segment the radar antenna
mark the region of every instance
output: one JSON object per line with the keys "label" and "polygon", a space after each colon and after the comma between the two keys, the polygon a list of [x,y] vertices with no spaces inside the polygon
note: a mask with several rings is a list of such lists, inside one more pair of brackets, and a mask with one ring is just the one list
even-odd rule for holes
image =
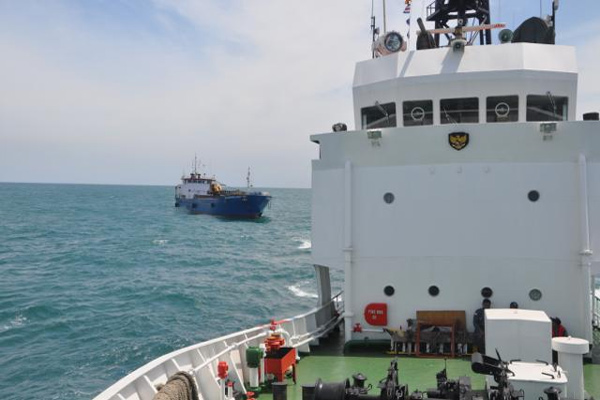
{"label": "radar antenna", "polygon": [[[449,33],[455,32],[461,35],[464,27],[467,27],[469,20],[478,20],[477,23],[473,21],[473,25],[478,25],[485,31],[479,36],[481,45],[486,44],[492,44],[491,30],[483,24],[491,22],[489,0],[434,0],[427,8],[427,21],[433,21],[435,24],[435,29],[430,33],[434,33],[437,48],[440,44],[440,34],[445,34],[449,42],[450,40]],[[447,33],[447,30],[451,27],[447,24],[451,20],[456,20],[456,28]]]}

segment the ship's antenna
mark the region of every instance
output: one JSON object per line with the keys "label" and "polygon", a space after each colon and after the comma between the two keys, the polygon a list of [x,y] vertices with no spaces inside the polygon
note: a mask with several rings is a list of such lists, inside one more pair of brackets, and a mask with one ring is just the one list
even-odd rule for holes
{"label": "ship's antenna", "polygon": [[386,0],[383,0],[383,27],[384,35],[387,31],[386,18]]}
{"label": "ship's antenna", "polygon": [[251,173],[250,171],[250,167],[248,167],[247,175],[246,179],[247,183],[247,188],[250,188],[251,187],[250,178]]}
{"label": "ship's antenna", "polygon": [[[372,0],[372,9],[371,22],[372,42],[373,44],[376,41],[379,33],[379,29],[377,28],[376,27],[376,18],[374,12],[374,0]],[[372,58],[375,58],[375,51],[373,48],[372,53]]]}
{"label": "ship's antenna", "polygon": [[554,31],[556,35],[556,11],[558,10],[559,6],[559,0],[553,0],[552,7],[552,26],[554,30]]}

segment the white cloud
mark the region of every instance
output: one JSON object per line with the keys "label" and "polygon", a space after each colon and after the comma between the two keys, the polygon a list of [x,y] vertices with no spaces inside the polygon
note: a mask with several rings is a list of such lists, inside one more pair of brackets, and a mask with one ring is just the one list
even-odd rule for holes
{"label": "white cloud", "polygon": [[[167,14],[176,12],[216,38],[204,42],[197,48],[172,49],[170,41],[153,43],[150,36],[114,42],[114,36],[94,31],[72,32],[83,24],[71,15],[59,14],[61,31],[51,33],[58,46],[56,52],[49,52],[40,36],[46,33],[30,30],[10,32],[0,35],[0,50],[9,62],[0,65],[0,82],[6,95],[0,99],[0,137],[4,143],[0,165],[0,180],[85,181],[131,183],[173,183],[196,151],[224,181],[242,184],[247,165],[253,166],[256,185],[281,186],[310,186],[310,159],[315,157],[318,148],[307,139],[310,134],[329,130],[331,124],[340,120],[351,121],[350,89],[354,60],[368,55],[368,18],[362,5],[350,7],[342,0],[323,3],[316,1],[298,3],[246,2],[234,9],[223,9],[215,2],[161,1],[157,13],[163,27],[173,30],[173,20]],[[27,165],[34,165],[41,157],[54,168],[38,170],[33,177]],[[79,164],[79,154],[88,154],[89,170]],[[163,159],[160,169],[154,167],[154,160]],[[117,167],[128,166],[120,172]]]}
{"label": "white cloud", "polygon": [[[0,13],[0,52],[4,61],[0,65],[0,181],[41,181],[173,184],[196,152],[217,176],[228,184],[243,184],[247,166],[252,166],[256,185],[291,187],[310,186],[310,159],[317,157],[317,148],[308,138],[310,134],[328,131],[334,122],[343,121],[353,126],[351,90],[354,62],[369,57],[370,2],[306,0],[302,2],[257,0],[223,1],[195,0],[155,0],[139,22],[132,29],[128,20],[88,24],[83,10],[74,10],[59,2],[28,2],[36,6],[21,13]],[[600,43],[590,39],[578,49],[582,71],[580,81],[581,99],[580,112],[599,108],[594,102],[600,85],[595,73],[600,65],[594,50]],[[405,29],[403,3],[389,3],[389,27]],[[34,13],[44,23],[27,23]],[[577,31],[567,37],[577,40]]]}

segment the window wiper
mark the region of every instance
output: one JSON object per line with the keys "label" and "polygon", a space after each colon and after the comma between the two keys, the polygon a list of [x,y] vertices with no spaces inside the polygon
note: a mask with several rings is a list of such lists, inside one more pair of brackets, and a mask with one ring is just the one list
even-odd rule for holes
{"label": "window wiper", "polygon": [[456,120],[453,119],[450,115],[445,107],[441,109],[443,110],[445,116],[449,123],[453,124],[457,124]]}
{"label": "window wiper", "polygon": [[380,112],[385,116],[387,123],[388,127],[392,126],[391,125],[389,114],[381,104],[377,101],[376,100],[375,105]]}
{"label": "window wiper", "polygon": [[546,94],[549,100],[552,107],[553,115],[554,120],[558,120],[557,115],[557,108],[556,103],[554,97],[550,91],[549,90]]}

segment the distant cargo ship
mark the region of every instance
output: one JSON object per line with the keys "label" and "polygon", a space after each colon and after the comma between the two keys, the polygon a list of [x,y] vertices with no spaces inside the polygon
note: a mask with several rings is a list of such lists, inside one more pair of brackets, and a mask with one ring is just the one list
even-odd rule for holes
{"label": "distant cargo ship", "polygon": [[[260,218],[263,214],[264,210],[271,200],[271,195],[267,192],[250,192],[237,189],[228,189],[214,178],[207,177],[206,174],[201,174],[194,167],[194,171],[188,176],[183,176],[181,184],[177,185],[175,189],[175,207],[185,207],[191,214],[206,214],[237,218]],[[248,186],[250,187],[248,175]]]}

